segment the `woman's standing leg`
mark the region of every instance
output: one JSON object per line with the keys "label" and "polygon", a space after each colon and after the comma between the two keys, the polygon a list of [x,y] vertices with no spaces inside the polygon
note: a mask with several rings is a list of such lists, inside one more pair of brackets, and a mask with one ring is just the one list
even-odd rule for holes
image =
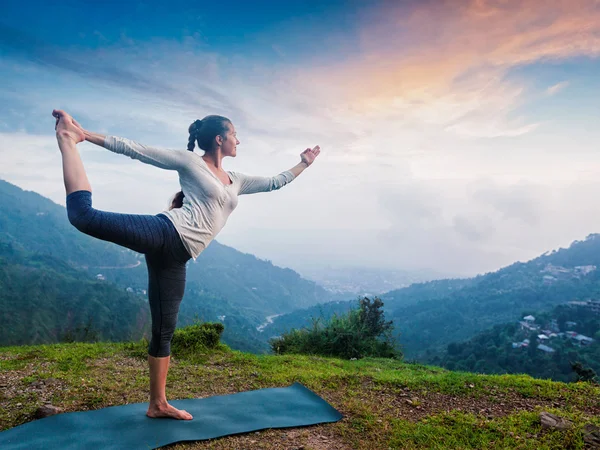
{"label": "woman's standing leg", "polygon": [[166,382],[170,360],[170,344],[176,326],[180,303],[184,294],[186,275],[186,263],[189,258],[185,249],[169,249],[179,251],[179,255],[171,256],[163,253],[147,254],[146,258],[149,279],[148,294],[152,318],[152,335],[149,347],[149,354],[148,359],[150,371],[150,403],[147,413],[148,417],[168,417],[186,420],[192,419],[191,415],[185,411],[179,410],[168,404],[166,396]]}

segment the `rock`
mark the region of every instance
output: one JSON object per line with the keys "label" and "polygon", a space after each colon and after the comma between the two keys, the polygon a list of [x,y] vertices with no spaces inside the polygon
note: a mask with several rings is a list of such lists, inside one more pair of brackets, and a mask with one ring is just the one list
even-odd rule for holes
{"label": "rock", "polygon": [[547,412],[543,412],[539,414],[542,427],[547,428],[552,428],[560,430],[564,430],[568,429],[572,427],[572,422],[567,419],[565,419]]}
{"label": "rock", "polygon": [[584,426],[583,434],[584,433],[583,439],[586,444],[591,445],[592,448],[600,448],[600,427],[592,424],[588,424]]}
{"label": "rock", "polygon": [[410,405],[418,406],[420,403],[418,398],[416,397],[411,397],[411,398],[406,400],[406,404],[407,403]]}
{"label": "rock", "polygon": [[36,419],[38,419],[58,414],[63,412],[63,410],[62,409],[57,407],[50,404],[49,404],[42,406],[37,409],[34,415]]}

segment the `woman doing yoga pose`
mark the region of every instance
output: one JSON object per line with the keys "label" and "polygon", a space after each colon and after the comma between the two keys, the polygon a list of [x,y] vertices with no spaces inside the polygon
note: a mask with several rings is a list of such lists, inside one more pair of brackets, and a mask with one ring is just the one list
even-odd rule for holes
{"label": "woman doing yoga pose", "polygon": [[[258,177],[224,170],[222,164],[224,157],[235,157],[239,143],[234,126],[228,118],[212,115],[196,121],[189,128],[188,151],[171,150],[149,147],[127,139],[93,133],[85,130],[68,114],[61,110],[54,110],[53,115],[56,119],[56,135],[62,159],[68,219],[77,229],[88,235],[123,246],[145,255],[148,271],[148,296],[152,321],[152,331],[148,351],[150,378],[150,399],[147,413],[148,417],[168,417],[187,420],[193,419],[191,415],[168,404],[165,390],[170,358],[170,344],[176,325],[179,307],[184,294],[187,261],[191,258],[196,259],[222,228],[237,205],[239,195],[276,190],[288,184],[313,163],[320,152],[319,146],[302,151],[300,163],[274,177]],[[86,140],[112,151],[160,168],[177,171],[182,190],[175,196],[170,209],[155,215],[133,215],[100,211],[92,207],[91,187],[75,144]],[[205,152],[202,156],[193,152],[195,142]]]}

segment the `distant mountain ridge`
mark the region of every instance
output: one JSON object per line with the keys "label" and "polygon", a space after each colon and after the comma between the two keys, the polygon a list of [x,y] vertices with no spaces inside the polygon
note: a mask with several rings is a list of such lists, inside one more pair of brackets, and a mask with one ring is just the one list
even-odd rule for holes
{"label": "distant mountain ridge", "polygon": [[[518,262],[494,272],[467,279],[440,280],[412,285],[408,287],[382,294],[387,320],[393,320],[404,353],[408,359],[426,359],[428,350],[435,351],[441,350],[449,343],[468,339],[476,334],[497,324],[508,322],[525,310],[546,310],[570,300],[600,296],[600,249],[600,234],[590,234],[586,239],[575,241],[568,247],[546,253],[528,262]],[[271,327],[266,327],[266,332],[276,335],[292,327],[297,328],[308,325],[311,317],[326,316],[348,310],[356,302],[335,302],[277,317]]]}
{"label": "distant mountain ridge", "polygon": [[413,284],[438,279],[447,278],[448,274],[443,275],[430,270],[401,270],[365,267],[317,267],[302,270],[302,274],[317,282],[329,291],[341,294],[347,299],[353,296],[364,295],[370,296],[407,287]]}

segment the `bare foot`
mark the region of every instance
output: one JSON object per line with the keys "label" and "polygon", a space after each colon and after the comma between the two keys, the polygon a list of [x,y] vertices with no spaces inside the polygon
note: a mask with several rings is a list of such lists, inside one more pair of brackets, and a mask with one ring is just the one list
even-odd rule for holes
{"label": "bare foot", "polygon": [[150,405],[146,414],[149,418],[172,418],[180,420],[192,420],[193,416],[184,410],[179,410],[175,408],[167,403],[166,405]]}
{"label": "bare foot", "polygon": [[68,139],[72,139],[76,143],[84,141],[85,137],[83,130],[69,114],[61,110],[53,110],[52,114],[56,119],[56,124],[55,126],[57,138]]}

